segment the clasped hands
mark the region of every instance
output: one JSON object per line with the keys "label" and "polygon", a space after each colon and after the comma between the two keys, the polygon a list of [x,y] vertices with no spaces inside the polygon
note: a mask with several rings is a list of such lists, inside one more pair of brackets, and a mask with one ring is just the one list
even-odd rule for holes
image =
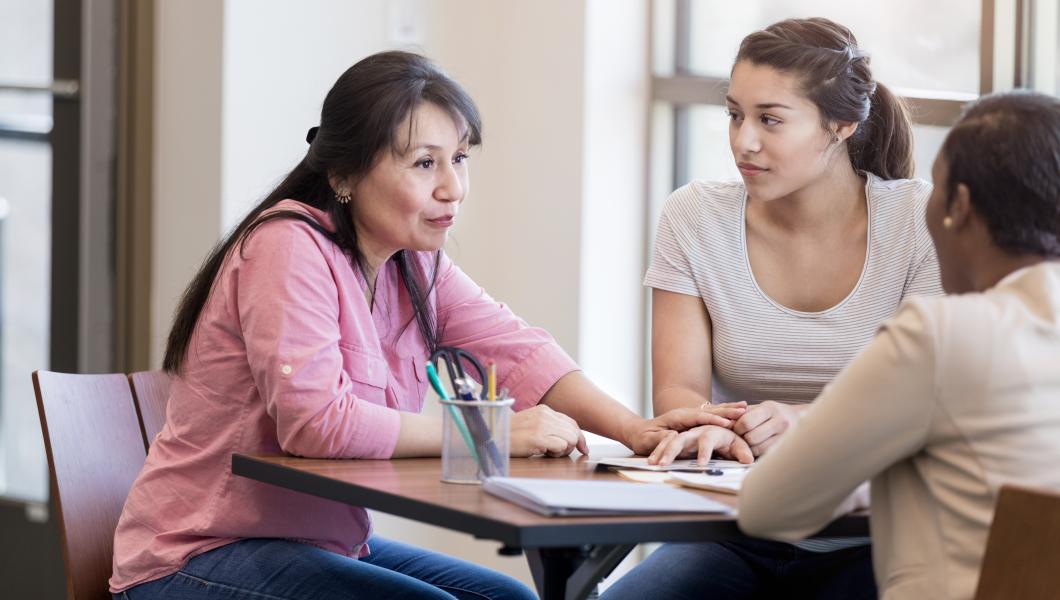
{"label": "clasped hands", "polygon": [[[749,463],[769,449],[797,418],[803,407],[772,401],[766,401],[749,407],[745,402],[726,403],[692,408],[673,409],[653,419],[627,418],[621,426],[621,441],[639,455],[649,454],[649,464],[668,464],[677,458],[697,457],[704,463],[715,453],[722,457]],[[585,439],[575,419],[543,405],[539,405],[512,415],[511,425],[511,456],[564,456],[576,449],[585,454],[589,454]]]}
{"label": "clasped hands", "polygon": [[715,423],[688,428],[683,431],[668,431],[651,452],[648,459],[649,464],[668,464],[678,458],[698,457],[699,462],[704,463],[715,453],[723,458],[749,463],[769,450],[798,418],[804,407],[773,401],[766,401],[749,407],[746,402],[739,402],[716,404],[704,404],[699,411],[724,418],[729,423]]}

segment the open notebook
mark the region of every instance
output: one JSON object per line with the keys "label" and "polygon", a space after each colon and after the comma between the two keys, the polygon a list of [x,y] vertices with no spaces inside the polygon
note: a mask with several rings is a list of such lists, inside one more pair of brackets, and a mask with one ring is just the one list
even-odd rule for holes
{"label": "open notebook", "polygon": [[502,477],[489,477],[483,484],[484,491],[546,516],[585,516],[676,513],[715,513],[732,514],[733,508],[697,494],[662,484],[644,484],[610,481],[572,480]]}

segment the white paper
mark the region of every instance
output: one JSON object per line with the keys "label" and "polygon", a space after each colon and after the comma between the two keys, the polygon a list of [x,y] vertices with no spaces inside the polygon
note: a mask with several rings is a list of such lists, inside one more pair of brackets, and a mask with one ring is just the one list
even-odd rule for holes
{"label": "white paper", "polygon": [[484,491],[512,502],[530,510],[548,516],[555,516],[681,513],[734,513],[731,507],[698,494],[663,484],[646,484],[627,482],[580,480],[558,480],[530,478],[490,477],[483,484]]}
{"label": "white paper", "polygon": [[669,472],[659,472],[643,470],[617,470],[616,473],[621,477],[627,480],[639,483],[666,483],[672,479]]}
{"label": "white paper", "polygon": [[677,472],[669,472],[668,475],[671,481],[689,487],[725,493],[738,494],[748,470],[743,468],[724,471],[721,475],[710,475],[703,473]]}

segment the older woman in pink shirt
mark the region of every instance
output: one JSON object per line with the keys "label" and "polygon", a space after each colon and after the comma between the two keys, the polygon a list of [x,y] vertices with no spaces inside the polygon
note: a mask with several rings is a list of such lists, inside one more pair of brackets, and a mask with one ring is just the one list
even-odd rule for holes
{"label": "older woman in pink shirt", "polygon": [[427,389],[423,364],[438,346],[457,346],[496,362],[499,381],[518,401],[512,423],[512,454],[561,456],[586,447],[579,425],[645,453],[668,431],[726,419],[686,409],[650,421],[638,417],[594,386],[546,332],[529,326],[471,281],[441,250],[468,187],[467,153],[481,139],[478,111],[463,89],[420,55],[390,51],[363,59],[342,75],[324,100],[320,126],[310,130],[307,156],[211,254],[184,294],[169,338],[164,367],[175,376],[164,427],[130,493],[116,533],[111,590],[117,598],[271,598],[533,598],[533,593],[519,582],[476,565],[374,536],[365,510],[232,476],[231,453],[286,453],[310,457],[382,459],[440,454],[441,422],[419,414]]}

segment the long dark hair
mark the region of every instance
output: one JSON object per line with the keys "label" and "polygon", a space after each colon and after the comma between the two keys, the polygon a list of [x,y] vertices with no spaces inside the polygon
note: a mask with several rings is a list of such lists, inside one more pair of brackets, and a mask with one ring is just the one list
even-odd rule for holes
{"label": "long dark hair", "polygon": [[[337,201],[328,179],[360,178],[369,172],[383,151],[403,152],[398,143],[397,128],[423,102],[436,105],[467,124],[469,144],[481,144],[481,120],[475,104],[461,86],[442,72],[428,58],[408,52],[390,51],[372,55],[356,63],[340,76],[324,99],[319,127],[311,129],[307,139],[311,144],[304,158],[263,201],[250,211],[236,228],[214,247],[183,294],[168,339],[162,368],[171,373],[179,375],[197,322],[225,259],[238,243],[241,249],[250,234],[260,225],[274,219],[300,219],[336,244],[349,256],[352,268],[364,268],[364,258],[358,247],[351,211],[354,203],[342,204]],[[432,351],[438,344],[435,318],[428,308],[427,299],[434,285],[441,253],[435,252],[433,270],[429,276],[422,272],[416,259],[407,251],[399,251],[393,257],[413,306],[415,320],[426,343]],[[329,232],[317,221],[302,213],[281,210],[262,215],[284,199],[292,199],[327,213],[336,228]]]}
{"label": "long dark hair", "polygon": [[969,105],[947,136],[939,153],[948,166],[947,180],[936,185],[944,185],[950,199],[959,184],[964,183],[969,189],[970,200],[975,210],[984,220],[995,244],[1004,251],[1017,255],[1030,254],[1051,258],[1060,257],[1060,99],[1036,92],[1017,91],[987,96]]}
{"label": "long dark hair", "polygon": [[856,170],[871,172],[885,179],[911,178],[913,174],[912,130],[905,104],[886,87],[872,78],[868,54],[859,48],[855,37],[846,27],[824,18],[784,20],[744,37],[735,62],[747,60],[754,64],[768,66],[800,77],[802,91],[819,109],[825,124],[831,121],[859,123],[858,129],[846,142],[851,163]]}

